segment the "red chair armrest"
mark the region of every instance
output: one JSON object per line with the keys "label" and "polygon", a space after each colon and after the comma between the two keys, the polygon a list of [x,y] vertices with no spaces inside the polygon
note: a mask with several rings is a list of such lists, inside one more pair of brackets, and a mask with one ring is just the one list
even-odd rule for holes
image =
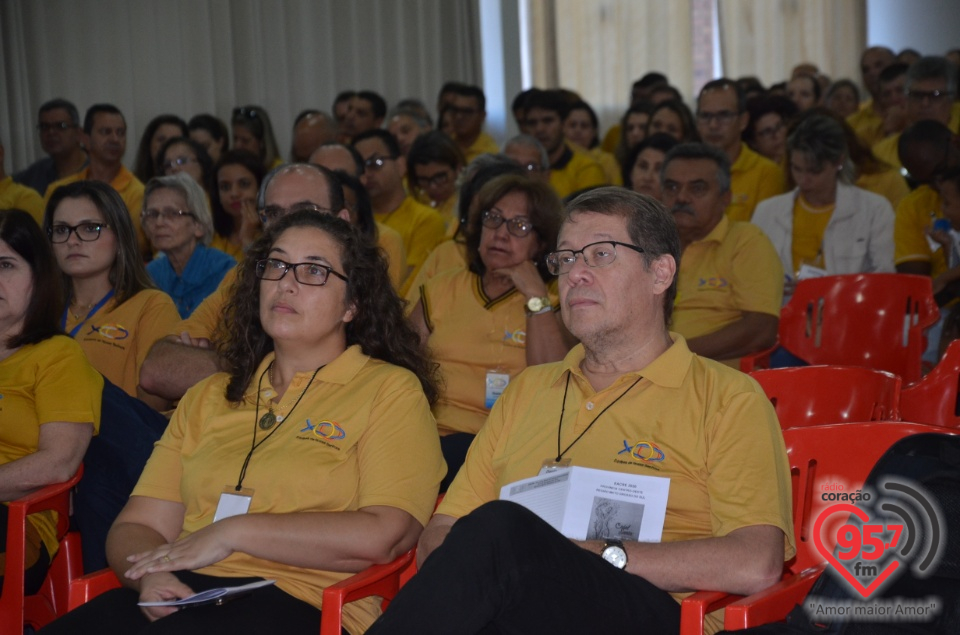
{"label": "red chair armrest", "polygon": [[681,626],[680,631],[681,635],[702,635],[704,619],[707,614],[720,609],[737,600],[744,597],[718,591],[699,591],[685,598],[681,604]]}
{"label": "red chair armrest", "polygon": [[105,592],[122,586],[112,569],[104,569],[99,571],[85,575],[71,581],[68,594],[68,611],[76,608]]}
{"label": "red chair armrest", "polygon": [[388,600],[393,598],[399,590],[401,572],[413,563],[416,549],[411,549],[390,563],[372,566],[338,583],[326,588],[323,593],[320,635],[341,635],[341,616],[343,605],[353,601],[372,596],[378,596]]}
{"label": "red chair armrest", "polygon": [[779,346],[779,339],[771,348],[769,348],[752,354],[746,355],[740,358],[740,368],[741,372],[748,373],[760,369],[766,369],[770,368],[770,359],[772,354]]}
{"label": "red chair armrest", "polygon": [[732,603],[726,606],[724,628],[728,630],[737,630],[782,620],[798,604],[802,602],[827,565],[823,564],[807,569],[776,584],[760,592]]}

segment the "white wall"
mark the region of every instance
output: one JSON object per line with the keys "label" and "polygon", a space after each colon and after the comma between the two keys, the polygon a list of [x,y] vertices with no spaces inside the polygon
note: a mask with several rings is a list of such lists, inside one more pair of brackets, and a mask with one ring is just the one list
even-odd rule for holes
{"label": "white wall", "polygon": [[898,52],[905,48],[912,48],[924,55],[942,55],[949,49],[960,47],[960,3],[956,0],[866,0],[867,12],[867,42],[869,46],[878,45],[887,46]]}

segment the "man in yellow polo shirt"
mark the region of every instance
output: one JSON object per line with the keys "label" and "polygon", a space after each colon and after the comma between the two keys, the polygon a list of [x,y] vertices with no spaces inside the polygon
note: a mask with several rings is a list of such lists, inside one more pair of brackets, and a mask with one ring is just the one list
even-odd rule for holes
{"label": "man in yellow polo shirt", "polygon": [[467,165],[478,156],[485,153],[494,154],[498,153],[499,147],[495,140],[482,129],[486,118],[486,100],[482,89],[476,86],[457,83],[453,85],[451,103],[446,109],[450,116],[455,140],[463,153]]}
{"label": "man in yellow polo shirt", "polygon": [[548,90],[531,93],[525,101],[525,118],[527,131],[541,143],[546,150],[550,161],[550,183],[561,198],[588,188],[608,184],[603,168],[590,156],[567,142],[563,130],[563,121],[569,108],[568,103],[558,91]]}
{"label": "man in yellow polo shirt", "polygon": [[881,89],[879,81],[880,73],[887,67],[897,61],[895,53],[887,47],[875,46],[866,49],[861,56],[860,62],[861,74],[864,86],[872,98],[861,104],[858,111],[847,118],[847,122],[854,130],[859,138],[869,147],[881,141],[886,135],[884,131],[884,114],[882,106]]}
{"label": "man in yellow polo shirt", "polygon": [[17,209],[27,212],[37,221],[38,225],[42,225],[42,221],[44,208],[43,201],[37,192],[31,188],[14,182],[12,177],[7,175],[4,167],[5,149],[0,139],[0,209]]}
{"label": "man in yellow polo shirt", "polygon": [[940,245],[928,239],[928,234],[935,220],[942,217],[940,196],[937,190],[937,176],[950,168],[960,166],[960,137],[942,123],[925,119],[909,127],[900,136],[899,153],[911,175],[921,185],[902,200],[896,209],[894,229],[894,259],[896,270],[901,273],[936,276],[944,272],[949,264]]}
{"label": "man in yellow polo shirt", "polygon": [[397,231],[403,238],[407,259],[407,266],[403,278],[420,266],[432,250],[445,239],[446,229],[445,220],[438,212],[418,202],[404,191],[403,180],[406,170],[406,162],[394,137],[385,130],[378,129],[365,132],[355,138],[353,144],[365,162],[365,169],[361,179],[369,193],[376,221]]}
{"label": "man in yellow polo shirt", "polygon": [[[922,58],[907,69],[905,85],[905,105],[906,125],[912,125],[923,120],[933,120],[947,126],[955,133],[960,132],[960,108],[955,100],[957,93],[957,68],[944,57],[931,56]],[[885,162],[898,168],[902,165],[898,152],[899,134],[894,134],[874,145],[872,149],[875,156]]]}
{"label": "man in yellow polo shirt", "polygon": [[143,202],[144,186],[122,163],[126,148],[126,122],[120,110],[111,104],[95,104],[88,109],[84,119],[82,140],[89,158],[88,167],[69,176],[54,182],[48,187],[44,197],[44,208],[49,200],[54,190],[63,185],[82,180],[94,180],[106,182],[119,193],[129,212],[138,237],[139,246],[145,260],[152,258],[152,250],[140,225],[140,217]]}
{"label": "man in yellow polo shirt", "polygon": [[731,165],[731,197],[726,213],[730,220],[749,222],[757,204],[763,200],[784,193],[786,189],[785,177],[782,170],[777,164],[753,151],[740,139],[749,122],[749,114],[746,110],[743,89],[735,82],[725,77],[706,83],[700,93],[697,106],[697,129],[704,143],[720,150],[726,154]]}
{"label": "man in yellow polo shirt", "polygon": [[771,347],[776,341],[785,276],[778,255],[769,240],[756,225],[730,220],[724,213],[730,198],[730,180],[729,163],[725,154],[705,144],[691,143],[674,147],[665,157],[662,169],[662,202],[672,213],[678,228],[682,251],[672,329],[686,338],[688,347],[695,353],[738,367],[739,357]]}
{"label": "man in yellow polo shirt", "polygon": [[[551,270],[559,275],[560,310],[565,325],[581,342],[560,362],[529,367],[507,386],[472,445],[464,465],[420,539],[417,556],[422,566],[367,634],[468,632],[611,633],[639,624],[646,633],[678,633],[680,590],[705,588],[750,595],[778,581],[785,560],[794,554],[789,470],[780,429],[771,405],[758,386],[743,374],[689,352],[683,336],[668,331],[681,244],[670,212],[652,198],[611,186],[581,194],[568,207],[556,252],[547,256]],[[660,542],[638,542],[633,522],[587,540],[570,539],[521,505],[498,500],[502,486],[537,475],[545,467],[562,479],[565,465],[604,470],[614,482],[620,474],[653,476],[670,479]],[[720,620],[709,617],[706,632],[720,630]]]}
{"label": "man in yellow polo shirt", "polygon": [[[150,350],[140,369],[140,385],[146,392],[172,400],[180,399],[187,390],[201,380],[221,370],[221,361],[215,349],[214,339],[219,328],[230,328],[221,324],[223,318],[222,311],[236,276],[236,269],[232,269],[223,279],[217,289],[202,302],[189,318],[178,323],[173,332],[156,342]],[[285,164],[268,173],[261,185],[257,201],[258,210],[265,225],[293,211],[312,208],[319,213],[330,213],[349,221],[350,215],[344,204],[343,191],[335,175],[329,169],[309,164]]]}

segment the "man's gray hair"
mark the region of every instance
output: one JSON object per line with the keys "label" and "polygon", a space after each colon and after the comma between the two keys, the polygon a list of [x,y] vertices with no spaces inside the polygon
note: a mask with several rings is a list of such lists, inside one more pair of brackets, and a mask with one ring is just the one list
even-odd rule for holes
{"label": "man's gray hair", "polygon": [[731,182],[731,166],[730,161],[726,153],[719,149],[703,143],[683,143],[672,148],[665,156],[661,169],[660,182],[662,187],[668,166],[674,159],[687,159],[691,160],[704,159],[713,161],[717,166],[717,180],[720,192],[725,193],[730,190]]}
{"label": "man's gray hair", "polygon": [[503,148],[504,153],[509,147],[514,146],[528,147],[536,149],[540,156],[540,167],[543,172],[549,171],[550,167],[549,155],[543,145],[533,136],[525,134],[519,134],[505,141]]}
{"label": "man's gray hair", "polygon": [[916,81],[943,79],[946,83],[946,90],[955,96],[957,89],[957,67],[946,58],[941,56],[926,56],[921,58],[908,68],[905,87],[908,92]]}

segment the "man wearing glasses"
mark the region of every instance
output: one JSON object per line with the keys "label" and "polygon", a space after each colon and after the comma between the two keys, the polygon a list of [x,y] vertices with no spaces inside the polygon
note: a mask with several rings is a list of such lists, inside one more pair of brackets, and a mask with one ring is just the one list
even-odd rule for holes
{"label": "man wearing glasses", "polygon": [[105,182],[115,189],[119,194],[131,216],[137,235],[141,253],[146,261],[152,257],[152,250],[141,226],[140,217],[144,193],[144,185],[122,163],[126,148],[126,124],[124,116],[118,108],[111,104],[95,104],[87,110],[84,118],[82,140],[89,156],[89,165],[84,169],[48,185],[44,198],[44,207],[57,187],[81,180],[93,180]]}
{"label": "man wearing glasses", "polygon": [[[936,121],[948,127],[955,133],[960,132],[960,104],[954,100],[957,94],[957,68],[944,57],[930,56],[922,58],[909,67],[906,74],[905,91],[904,89],[906,124],[911,125],[923,120]],[[877,158],[897,168],[902,167],[902,159],[898,154],[899,134],[893,134],[875,144],[872,149]]]}
{"label": "man wearing glasses", "polygon": [[433,249],[444,240],[446,231],[444,218],[435,210],[420,203],[406,193],[403,182],[407,167],[405,158],[401,154],[396,140],[387,130],[375,129],[363,133],[354,138],[353,145],[363,159],[365,167],[361,180],[368,190],[376,221],[393,229],[402,236],[407,257],[407,268],[403,276],[404,280],[410,271],[416,271]]}
{"label": "man wearing glasses", "polygon": [[13,176],[13,181],[34,189],[40,196],[44,195],[49,185],[53,182],[77,172],[84,168],[87,162],[87,155],[81,144],[79,114],[75,105],[65,99],[55,99],[40,105],[37,128],[40,138],[41,146],[46,156]]}
{"label": "man wearing glasses", "polygon": [[[235,268],[223,278],[218,288],[201,303],[189,318],[180,322],[173,333],[155,343],[143,364],[140,373],[141,387],[147,392],[172,400],[178,399],[197,382],[221,370],[219,357],[212,342],[222,319],[222,310],[236,276]],[[325,168],[308,164],[288,164],[275,169],[265,177],[260,189],[257,202],[259,215],[265,226],[294,211],[313,210],[319,213],[332,214],[349,221],[349,213],[344,204],[342,188],[334,175]]]}
{"label": "man wearing glasses", "polygon": [[494,154],[498,153],[499,148],[495,140],[482,130],[486,117],[486,100],[482,89],[476,86],[461,84],[455,84],[452,90],[452,97],[451,104],[445,108],[450,115],[455,139],[465,157],[465,164],[469,164],[475,158],[484,153]]}
{"label": "man wearing glasses", "polygon": [[700,92],[697,105],[697,128],[703,142],[720,150],[726,154],[731,164],[731,200],[725,212],[730,220],[750,222],[756,206],[760,201],[784,193],[786,189],[784,174],[778,165],[750,149],[741,139],[741,134],[749,124],[749,114],[746,110],[743,90],[733,80],[722,78],[707,83]]}
{"label": "man wearing glasses", "polygon": [[[789,470],[779,425],[770,403],[756,384],[740,373],[690,352],[682,336],[668,331],[677,282],[680,242],[672,215],[654,199],[620,188],[600,188],[578,196],[568,207],[555,252],[547,256],[548,267],[559,276],[560,309],[564,324],[581,342],[560,362],[529,367],[507,386],[472,445],[466,461],[420,539],[417,556],[422,566],[368,633],[474,633],[483,632],[596,633],[619,632],[637,625],[646,633],[679,632],[679,600],[691,590],[708,588],[742,594],[754,593],[778,581],[785,560],[794,554]],[[661,542],[639,542],[617,535],[586,541],[568,539],[523,506],[498,500],[501,486],[569,465],[671,480]],[[707,632],[719,630],[721,620],[708,617]]]}

